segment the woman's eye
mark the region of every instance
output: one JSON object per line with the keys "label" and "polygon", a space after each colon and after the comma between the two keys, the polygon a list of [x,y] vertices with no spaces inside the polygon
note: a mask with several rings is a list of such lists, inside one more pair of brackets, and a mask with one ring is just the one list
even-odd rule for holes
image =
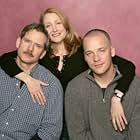
{"label": "woman's eye", "polygon": [[90,53],[86,53],[87,56],[91,55],[93,53],[88,52]]}
{"label": "woman's eye", "polygon": [[49,25],[45,25],[46,28],[49,28],[51,26]]}

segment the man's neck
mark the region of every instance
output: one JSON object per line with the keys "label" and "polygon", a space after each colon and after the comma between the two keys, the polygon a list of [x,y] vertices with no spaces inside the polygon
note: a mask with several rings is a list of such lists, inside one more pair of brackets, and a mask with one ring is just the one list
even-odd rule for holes
{"label": "man's neck", "polygon": [[37,63],[31,64],[23,63],[25,62],[21,61],[17,56],[16,62],[20,69],[22,69],[25,73],[30,74],[30,73],[32,69]]}
{"label": "man's neck", "polygon": [[100,85],[101,88],[106,88],[113,80],[115,76],[116,72],[115,67],[114,69],[113,64],[110,69],[108,70],[110,71],[108,71],[102,75],[93,74],[96,82]]}

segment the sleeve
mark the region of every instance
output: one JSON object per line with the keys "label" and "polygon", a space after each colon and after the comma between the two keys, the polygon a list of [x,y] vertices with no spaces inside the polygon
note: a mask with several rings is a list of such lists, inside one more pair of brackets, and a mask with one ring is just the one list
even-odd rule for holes
{"label": "sleeve", "polygon": [[47,90],[46,92],[48,93],[46,99],[47,97],[47,102],[46,102],[44,114],[42,120],[41,125],[37,133],[38,137],[42,139],[40,140],[59,140],[61,134],[63,121],[63,91],[61,86],[57,79],[56,80],[54,83],[54,84],[49,83],[49,88],[45,88],[44,92],[45,94],[45,90]]}
{"label": "sleeve", "polygon": [[77,97],[78,93],[76,90],[75,88],[74,90],[74,85],[68,84],[65,95],[65,114],[67,127],[70,140],[93,140],[92,133],[91,135],[90,129],[88,125],[87,121],[84,117],[85,115],[83,111],[83,104],[81,100]]}
{"label": "sleeve", "polygon": [[18,74],[22,72],[22,71],[18,66],[15,61],[17,54],[17,52],[15,51],[7,53],[6,53],[1,56],[0,59],[0,65],[3,70],[11,77],[13,77]]}
{"label": "sleeve", "polygon": [[135,106],[132,114],[131,117],[128,127],[128,136],[129,138],[127,139],[132,140],[139,140],[140,136],[140,131],[139,133],[140,129],[140,93],[139,95],[140,91],[140,85],[139,87],[140,83],[139,81],[139,85],[136,86],[139,86],[137,91],[135,87],[135,92],[137,92],[136,95]]}
{"label": "sleeve", "polygon": [[124,93],[124,95],[127,91],[131,83],[134,78],[135,74],[135,65],[131,62],[121,57],[117,56],[116,56],[114,57],[113,58],[113,63],[117,65],[119,70],[122,74],[123,75],[118,81],[118,83],[116,87],[114,88],[117,89]]}

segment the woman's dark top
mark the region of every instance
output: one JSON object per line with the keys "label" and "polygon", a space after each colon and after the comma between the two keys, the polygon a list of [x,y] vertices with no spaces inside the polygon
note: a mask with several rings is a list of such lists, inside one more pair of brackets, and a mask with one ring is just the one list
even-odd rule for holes
{"label": "woman's dark top", "polygon": [[[63,64],[64,62],[63,67],[61,71],[58,71],[59,56],[49,57],[51,56],[46,55],[43,59],[39,61],[39,63],[48,69],[60,80],[65,92],[65,90],[67,85],[70,80],[71,80],[79,74],[89,68],[84,60],[84,59],[82,47],[78,49],[78,50],[76,53],[69,57],[64,55]],[[135,73],[135,65],[131,62],[121,57],[117,56],[113,57],[113,63],[117,65],[119,70],[122,74],[123,75],[121,79],[118,80],[118,83],[115,89],[117,89],[121,91],[125,94],[128,89],[130,84],[134,77]],[[3,70],[10,76],[13,77],[23,71],[17,66],[17,65],[15,61],[16,55],[17,57],[17,52],[15,51],[4,54],[4,55],[1,56],[0,61],[0,65]]]}

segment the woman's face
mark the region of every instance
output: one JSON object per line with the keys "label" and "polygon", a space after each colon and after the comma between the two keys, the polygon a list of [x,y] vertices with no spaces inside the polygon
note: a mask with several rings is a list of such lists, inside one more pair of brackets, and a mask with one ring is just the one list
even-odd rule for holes
{"label": "woman's face", "polygon": [[58,43],[62,43],[64,41],[66,34],[66,30],[61,20],[58,15],[57,15],[54,13],[47,13],[44,17],[43,22],[45,27],[48,32],[49,36],[51,40],[51,42]]}

